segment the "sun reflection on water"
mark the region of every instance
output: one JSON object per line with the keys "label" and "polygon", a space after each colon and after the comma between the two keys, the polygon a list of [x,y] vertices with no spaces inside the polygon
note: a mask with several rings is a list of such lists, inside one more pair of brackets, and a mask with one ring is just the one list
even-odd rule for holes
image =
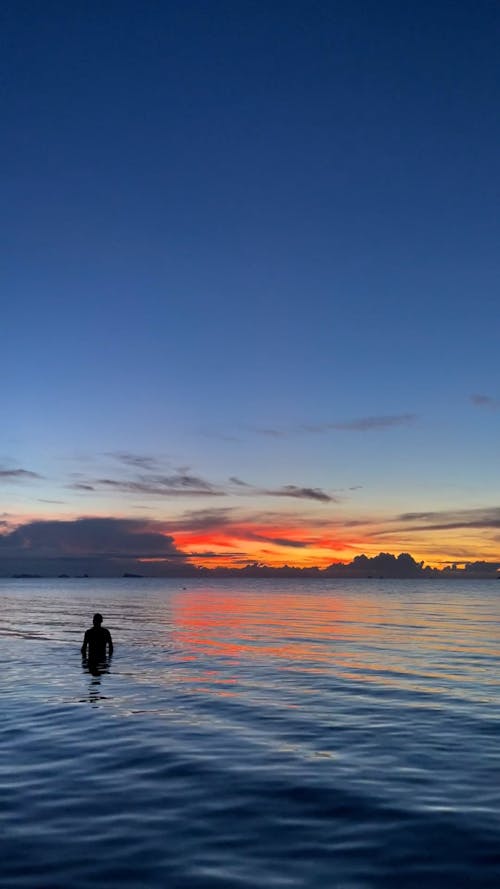
{"label": "sun reflection on water", "polygon": [[173,643],[193,665],[211,658],[215,666],[212,671],[198,674],[198,681],[204,685],[216,680],[223,661],[227,680],[228,664],[233,663],[235,673],[244,662],[278,663],[280,671],[304,675],[337,673],[345,679],[359,683],[372,683],[397,690],[409,688],[427,694],[444,693],[451,689],[460,694],[468,687],[472,695],[478,659],[495,656],[490,622],[469,605],[445,600],[438,604],[409,598],[405,591],[399,596],[377,598],[367,589],[367,594],[350,596],[342,590],[287,592],[268,589],[244,595],[237,591],[200,588],[175,593],[170,600]]}

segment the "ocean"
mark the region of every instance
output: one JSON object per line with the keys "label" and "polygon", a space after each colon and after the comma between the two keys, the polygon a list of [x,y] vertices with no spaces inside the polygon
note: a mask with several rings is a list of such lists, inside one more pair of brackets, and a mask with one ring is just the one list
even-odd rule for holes
{"label": "ocean", "polygon": [[[399,887],[500,887],[500,584],[494,581],[388,580],[120,580],[0,580],[0,637],[2,647],[0,745],[0,885],[9,889],[283,889],[362,889]],[[116,645],[108,670],[92,676],[83,666],[79,648],[94,611],[100,611]]]}

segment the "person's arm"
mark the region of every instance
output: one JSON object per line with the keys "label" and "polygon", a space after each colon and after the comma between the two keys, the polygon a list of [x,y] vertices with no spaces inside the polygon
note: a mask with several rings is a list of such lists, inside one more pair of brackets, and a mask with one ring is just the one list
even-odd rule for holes
{"label": "person's arm", "polygon": [[113,652],[113,643],[111,635],[109,631],[107,632],[107,636],[108,648],[109,656],[112,656]]}
{"label": "person's arm", "polygon": [[86,630],[84,637],[83,643],[81,649],[81,653],[84,659],[86,657],[86,653],[88,644],[88,634]]}

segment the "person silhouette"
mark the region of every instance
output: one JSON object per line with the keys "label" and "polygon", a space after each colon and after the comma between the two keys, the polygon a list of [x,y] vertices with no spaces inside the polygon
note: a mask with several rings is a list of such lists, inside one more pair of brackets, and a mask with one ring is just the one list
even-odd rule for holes
{"label": "person silhouette", "polygon": [[113,653],[113,644],[111,635],[108,629],[102,626],[103,616],[97,612],[93,617],[93,626],[86,630],[81,650],[83,658],[87,658],[90,663],[96,664],[106,659],[107,649],[110,657]]}

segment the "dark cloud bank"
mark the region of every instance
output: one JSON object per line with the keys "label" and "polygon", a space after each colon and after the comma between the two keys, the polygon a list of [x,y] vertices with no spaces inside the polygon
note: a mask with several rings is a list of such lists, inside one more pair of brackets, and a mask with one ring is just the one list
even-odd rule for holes
{"label": "dark cloud bank", "polygon": [[186,562],[186,555],[178,550],[172,537],[164,534],[156,523],[142,520],[105,518],[82,518],[72,521],[37,521],[28,523],[0,536],[0,575],[7,576],[14,574],[30,573],[52,576],[62,573],[77,575],[86,574],[103,577],[120,575],[125,572],[137,572],[141,567],[140,559],[161,559],[166,572],[174,568],[175,562]]}
{"label": "dark cloud bank", "polygon": [[[495,576],[500,563],[473,562],[458,572],[448,568],[438,571],[417,562],[407,552],[396,556],[383,552],[375,557],[357,556],[349,564],[333,564],[325,569],[284,567],[275,569],[262,564],[250,563],[241,568],[200,568],[196,566],[196,554],[200,558],[215,557],[214,553],[187,554],[178,549],[173,536],[166,534],[158,522],[144,520],[88,517],[69,521],[34,521],[0,533],[0,576],[56,576],[60,575],[106,577],[116,577],[125,574],[139,574],[147,576],[168,576],[191,577],[208,575],[212,577],[238,576],[269,577],[281,576],[316,577],[360,577],[409,578],[443,576]],[[280,537],[270,541],[289,546],[298,544]],[[240,565],[242,553],[233,553]]]}

